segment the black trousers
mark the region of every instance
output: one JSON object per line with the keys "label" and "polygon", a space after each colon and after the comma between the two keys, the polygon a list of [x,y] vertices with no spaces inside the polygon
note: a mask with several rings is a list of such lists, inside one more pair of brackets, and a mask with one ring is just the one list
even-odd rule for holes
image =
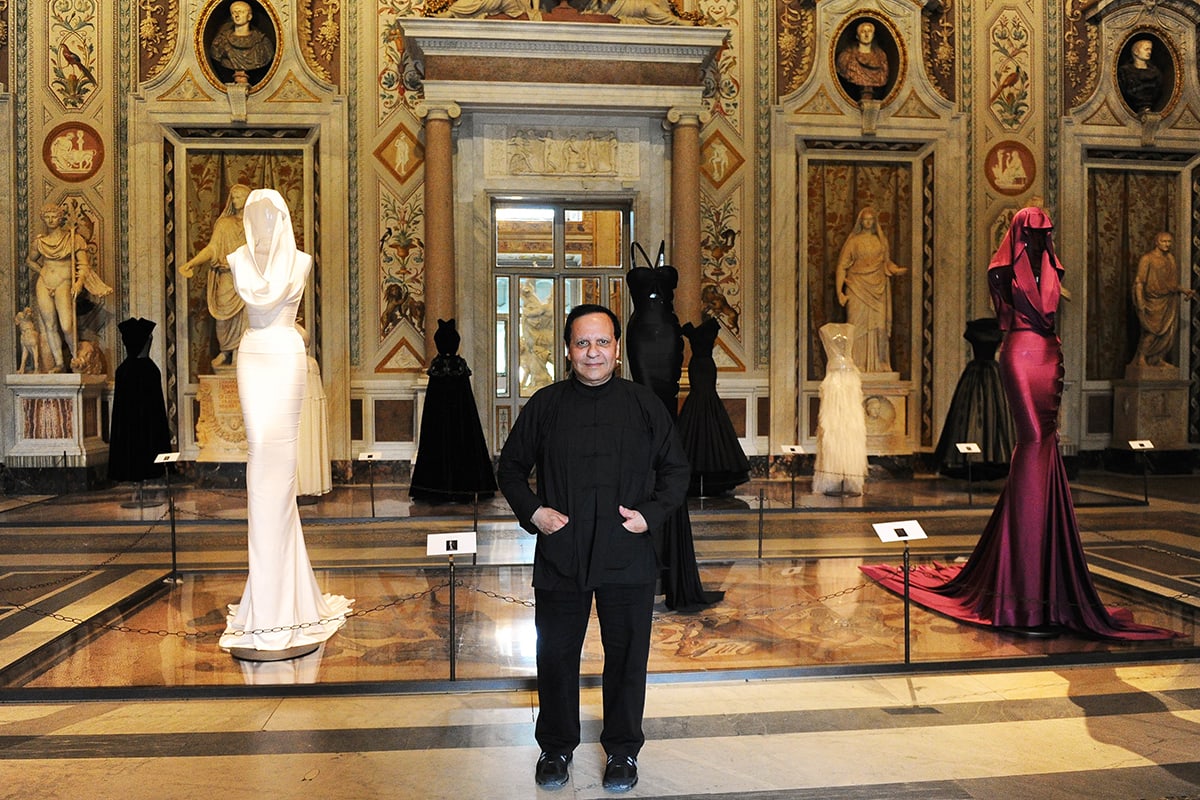
{"label": "black trousers", "polygon": [[600,741],[607,755],[637,755],[645,741],[642,727],[655,585],[651,584],[613,584],[582,591],[535,590],[535,624],[537,632],[537,683],[540,708],[535,729],[536,739],[543,752],[569,755],[580,742],[580,660],[594,595],[604,654],[602,682],[604,718]]}

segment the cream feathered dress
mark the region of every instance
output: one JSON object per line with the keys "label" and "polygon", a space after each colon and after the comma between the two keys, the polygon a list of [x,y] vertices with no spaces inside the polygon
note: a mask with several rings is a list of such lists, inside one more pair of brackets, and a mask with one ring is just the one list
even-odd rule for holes
{"label": "cream feathered dress", "polygon": [[850,355],[856,332],[854,324],[830,323],[821,327],[819,332],[827,357],[826,374],[821,384],[817,434],[817,447],[812,488],[813,493],[861,494],[867,473],[866,423],[860,374]]}

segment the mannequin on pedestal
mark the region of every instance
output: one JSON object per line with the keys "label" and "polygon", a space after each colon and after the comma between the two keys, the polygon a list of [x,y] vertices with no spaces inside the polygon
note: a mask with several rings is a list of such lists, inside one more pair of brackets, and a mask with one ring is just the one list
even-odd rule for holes
{"label": "mannequin on pedestal", "polygon": [[966,456],[957,450],[956,443],[978,443],[980,450],[978,461],[972,464],[972,477],[987,480],[1007,475],[1014,437],[1011,415],[1005,395],[995,353],[1003,338],[995,317],[968,321],[964,337],[973,347],[973,359],[966,366],[957,384],[935,453],[935,461],[941,473],[962,478],[967,476]]}
{"label": "mannequin on pedestal", "polygon": [[817,434],[817,449],[812,486],[813,493],[857,495],[862,493],[868,467],[866,448],[866,422],[860,373],[850,356],[856,333],[855,326],[843,323],[828,323],[820,328],[819,333],[827,356],[826,373],[821,384]]}
{"label": "mannequin on pedestal", "polygon": [[464,358],[458,355],[460,341],[455,319],[439,320],[434,337],[438,352],[428,370],[429,380],[422,415],[418,451],[410,486],[410,497],[429,502],[472,502],[475,498],[492,498],[496,489],[496,480],[470,382],[471,372]]}
{"label": "mannequin on pedestal", "polygon": [[163,476],[164,465],[155,463],[156,455],[171,451],[171,439],[159,367],[148,357],[155,323],[151,320],[130,318],[118,325],[128,357],[115,370],[108,470],[108,477],[113,482],[142,481]]}
{"label": "mannequin on pedestal", "polygon": [[692,477],[689,493],[694,496],[721,494],[748,480],[750,467],[728,414],[717,392],[717,369],[712,353],[720,328],[718,321],[710,317],[698,326],[686,323],[681,330],[691,344],[692,354],[688,364],[689,392],[683,403],[677,423],[677,429],[691,465]]}
{"label": "mannequin on pedestal", "polygon": [[339,595],[322,594],[308,558],[295,497],[299,423],[307,372],[304,343],[294,324],[313,257],[296,249],[289,209],[277,190],[257,189],[249,193],[243,214],[246,242],[228,258],[238,293],[245,302],[250,326],[238,348],[237,379],[248,444],[247,470],[249,573],[241,601],[231,607],[220,646],[245,659],[269,658],[272,652],[298,656],[311,651],[343,625],[353,601]]}

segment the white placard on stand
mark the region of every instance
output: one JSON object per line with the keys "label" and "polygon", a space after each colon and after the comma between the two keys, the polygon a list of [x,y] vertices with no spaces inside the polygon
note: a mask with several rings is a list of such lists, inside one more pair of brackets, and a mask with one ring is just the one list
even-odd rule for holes
{"label": "white placard on stand", "polygon": [[907,521],[874,523],[873,527],[879,539],[884,543],[901,542],[929,538],[917,520],[905,520]]}
{"label": "white placard on stand", "polygon": [[465,531],[461,532],[431,534],[427,535],[427,556],[443,556],[468,555],[476,553],[476,533],[472,531]]}

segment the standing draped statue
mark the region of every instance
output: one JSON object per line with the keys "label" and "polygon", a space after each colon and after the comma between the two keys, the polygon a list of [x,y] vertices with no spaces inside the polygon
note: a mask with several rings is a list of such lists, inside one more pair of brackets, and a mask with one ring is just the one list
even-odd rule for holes
{"label": "standing draped statue", "polygon": [[1196,292],[1180,287],[1177,262],[1171,252],[1174,239],[1170,232],[1161,232],[1156,236],[1155,247],[1141,257],[1132,290],[1133,302],[1141,328],[1137,349],[1133,362],[1136,366],[1171,367],[1166,359],[1175,343],[1178,326],[1181,296],[1195,300],[1197,296]]}
{"label": "standing draped statue", "polygon": [[205,263],[209,264],[207,279],[207,302],[209,313],[214,319],[218,353],[212,361],[214,367],[234,364],[238,345],[246,328],[245,304],[237,292],[227,258],[247,241],[241,214],[251,187],[241,184],[236,184],[229,189],[227,202],[221,215],[214,224],[209,243],[181,266],[180,273],[186,278],[193,277],[196,266]]}
{"label": "standing draped statue", "polygon": [[855,225],[842,248],[837,267],[835,285],[838,302],[846,308],[847,323],[855,326],[856,336],[852,350],[852,359],[863,373],[891,372],[890,343],[892,316],[891,277],[907,273],[908,269],[894,264],[890,258],[890,246],[878,222],[875,210],[868,205],[859,212]]}

